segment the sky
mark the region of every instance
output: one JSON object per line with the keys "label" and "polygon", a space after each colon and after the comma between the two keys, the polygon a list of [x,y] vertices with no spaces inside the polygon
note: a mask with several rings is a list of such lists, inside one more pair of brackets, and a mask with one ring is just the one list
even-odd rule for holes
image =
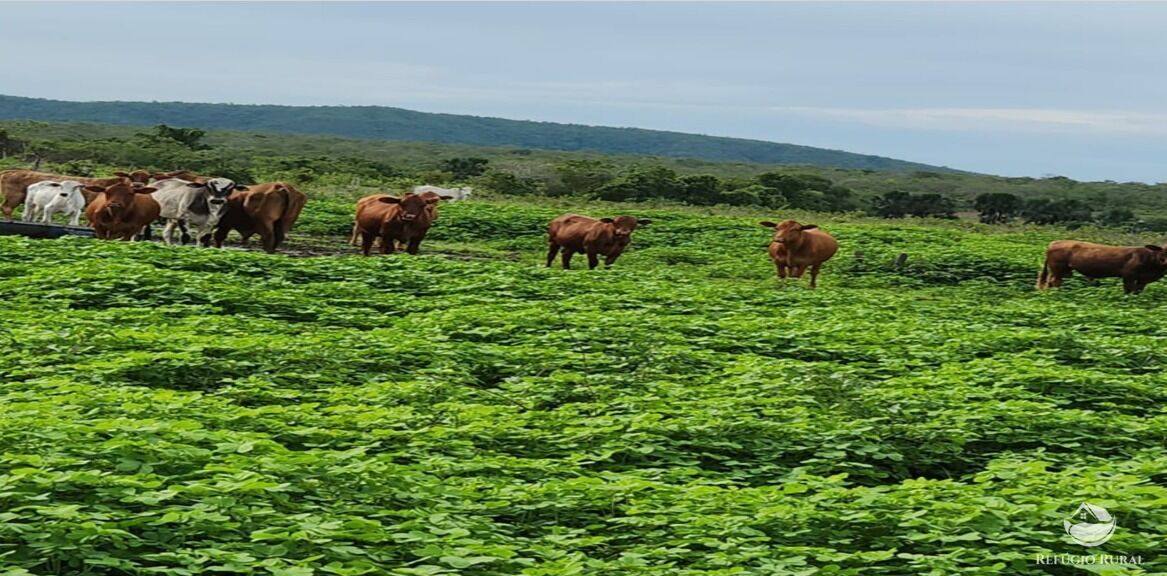
{"label": "sky", "polygon": [[58,99],[213,102],[300,105],[384,105],[424,111],[594,125],[638,127],[783,142],[864,153],[1005,176],[1066,176],[1081,180],[1167,182],[1167,3],[841,2],[706,3],[702,2],[470,2],[126,3],[0,2],[0,94]]}

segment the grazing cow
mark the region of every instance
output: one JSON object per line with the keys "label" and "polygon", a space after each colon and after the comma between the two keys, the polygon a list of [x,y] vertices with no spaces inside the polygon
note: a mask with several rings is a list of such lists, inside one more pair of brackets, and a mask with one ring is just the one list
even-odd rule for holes
{"label": "grazing cow", "polygon": [[146,186],[134,186],[128,178],[109,186],[88,185],[85,189],[98,195],[86,209],[86,216],[98,239],[114,239],[131,240],[145,226],[157,218],[160,212],[160,207],[150,194],[156,189]]}
{"label": "grazing cow", "polygon": [[163,240],[168,244],[174,244],[176,229],[186,223],[196,228],[195,238],[200,246],[209,246],[212,230],[218,223],[226,209],[227,199],[234,190],[246,191],[249,187],[236,185],[234,181],[224,178],[209,178],[202,182],[195,182],[174,178],[156,181],[151,185],[157,189],[152,195],[161,207],[160,216],[167,221],[163,233]]}
{"label": "grazing cow", "polygon": [[361,250],[364,255],[369,255],[375,239],[380,238],[380,250],[382,254],[395,252],[398,241],[405,245],[405,250],[410,254],[417,254],[421,243],[433,222],[435,212],[430,209],[445,197],[408,193],[400,197],[385,195],[376,195],[364,198],[358,201],[356,224],[361,235]]}
{"label": "grazing cow", "polygon": [[52,224],[52,215],[58,212],[63,213],[70,219],[70,225],[78,227],[81,214],[85,210],[86,202],[81,190],[85,185],[72,179],[62,182],[44,181],[36,183],[27,188],[27,200],[24,212],[24,221],[31,222],[38,218],[45,224]]}
{"label": "grazing cow", "polygon": [[416,194],[433,193],[442,196],[448,196],[451,201],[459,201],[467,199],[472,195],[472,187],[451,188],[449,189],[431,185],[422,185],[420,186],[415,186],[412,191]]}
{"label": "grazing cow", "polygon": [[[25,201],[28,187],[35,183],[48,180],[58,182],[68,180],[78,181],[85,185],[90,185],[104,187],[120,183],[124,177],[133,182],[145,184],[149,181],[150,174],[144,171],[124,172],[115,172],[115,177],[105,178],[89,178],[69,176],[23,169],[0,172],[0,193],[4,198],[3,205],[0,205],[0,212],[8,221],[12,221],[12,214],[16,207]],[[97,195],[88,190],[82,189],[82,193],[85,197],[87,203],[92,202]]]}
{"label": "grazing cow", "polygon": [[811,272],[811,288],[817,287],[817,278],[821,265],[837,252],[838,244],[834,238],[813,224],[801,224],[793,220],[787,220],[779,224],[767,221],[761,222],[762,226],[775,229],[769,248],[769,253],[776,267],[779,278],[784,280],[788,275],[794,278],[800,278],[809,265]]}
{"label": "grazing cow", "polygon": [[237,190],[228,197],[226,208],[215,229],[213,240],[215,247],[221,247],[230,231],[235,230],[241,235],[243,243],[247,243],[251,235],[258,233],[262,241],[264,250],[272,253],[282,244],[307,202],[307,196],[290,185],[282,182],[271,182],[247,186],[247,190]]}
{"label": "grazing cow", "polygon": [[[431,191],[417,194],[427,201],[426,206],[430,213],[430,218],[431,224],[438,219],[438,203],[442,200],[451,200],[451,196],[443,196]],[[358,217],[363,205],[378,201],[380,197],[389,196],[384,194],[376,194],[364,197],[359,200],[356,206]],[[355,246],[359,246],[360,226],[355,218],[350,239],[350,245]]]}
{"label": "grazing cow", "polygon": [[562,267],[569,270],[571,257],[578,252],[586,253],[590,269],[594,269],[598,264],[598,256],[602,254],[605,258],[605,267],[610,267],[622,253],[630,242],[630,235],[637,227],[650,224],[651,220],[634,218],[629,216],[597,219],[575,214],[565,214],[551,221],[548,230],[550,244],[546,262],[547,267],[551,267],[557,253],[562,249]]}
{"label": "grazing cow", "polygon": [[1092,280],[1107,277],[1121,277],[1126,294],[1139,293],[1150,283],[1160,279],[1167,273],[1167,248],[1154,245],[1136,246],[1113,246],[1067,240],[1053,241],[1048,245],[1043,265],[1037,280],[1037,289],[1061,286],[1065,278],[1071,276],[1075,270]]}

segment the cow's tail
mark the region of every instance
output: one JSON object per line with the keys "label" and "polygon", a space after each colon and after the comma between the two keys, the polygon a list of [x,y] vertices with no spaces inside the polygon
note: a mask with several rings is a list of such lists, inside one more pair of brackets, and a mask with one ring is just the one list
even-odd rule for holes
{"label": "cow's tail", "polygon": [[1050,259],[1046,256],[1043,260],[1041,269],[1037,278],[1036,289],[1041,290],[1048,287],[1050,273],[1048,260]]}
{"label": "cow's tail", "polygon": [[284,209],[279,218],[273,225],[273,230],[275,237],[275,246],[278,247],[283,243],[288,233],[298,218],[306,203],[307,199],[305,195],[289,185],[282,185],[280,191],[284,197]]}

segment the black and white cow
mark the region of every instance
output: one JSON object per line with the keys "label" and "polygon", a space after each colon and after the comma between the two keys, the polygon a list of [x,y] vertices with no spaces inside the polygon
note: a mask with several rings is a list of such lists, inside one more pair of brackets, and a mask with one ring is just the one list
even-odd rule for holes
{"label": "black and white cow", "polygon": [[226,178],[210,178],[203,182],[194,182],[170,177],[150,184],[157,189],[152,195],[161,207],[160,218],[167,220],[163,233],[163,240],[169,244],[175,244],[175,234],[183,222],[197,230],[194,237],[200,246],[208,246],[211,233],[226,209],[226,199],[234,191],[244,191],[249,189]]}

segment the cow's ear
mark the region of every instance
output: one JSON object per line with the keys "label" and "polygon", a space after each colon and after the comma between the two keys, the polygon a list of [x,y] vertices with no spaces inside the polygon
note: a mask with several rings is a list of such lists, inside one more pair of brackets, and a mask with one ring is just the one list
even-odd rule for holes
{"label": "cow's ear", "polygon": [[1150,250],[1155,251],[1161,251],[1162,247],[1155,245],[1148,244],[1144,246],[1144,247]]}
{"label": "cow's ear", "polygon": [[759,224],[764,227],[771,228],[776,228],[777,226],[778,225],[774,222],[768,221],[763,221],[759,223]]}
{"label": "cow's ear", "polygon": [[132,177],[128,173],[120,171],[117,171],[113,173],[115,177],[116,176],[125,178],[129,178]]}
{"label": "cow's ear", "polygon": [[808,230],[817,229],[818,227],[817,225],[811,224],[800,225],[800,230]]}
{"label": "cow's ear", "polygon": [[637,221],[638,225],[642,226],[651,224],[652,220],[648,219],[640,219],[638,220]]}
{"label": "cow's ear", "polygon": [[48,186],[53,187],[60,187],[61,185],[61,183],[54,182],[50,182],[49,181]]}
{"label": "cow's ear", "polygon": [[141,187],[135,187],[133,191],[139,194],[149,194],[155,192],[157,188],[145,186]]}
{"label": "cow's ear", "polygon": [[98,186],[94,185],[87,185],[83,188],[88,191],[97,193],[101,193],[105,191],[105,187]]}
{"label": "cow's ear", "polygon": [[390,196],[379,197],[377,201],[389,204],[399,204],[401,201],[400,197]]}
{"label": "cow's ear", "polygon": [[232,190],[233,191],[245,191],[249,190],[249,187],[242,185],[240,185],[236,184]]}
{"label": "cow's ear", "polygon": [[600,222],[607,223],[612,223],[615,221],[611,218],[602,218],[601,217]]}

